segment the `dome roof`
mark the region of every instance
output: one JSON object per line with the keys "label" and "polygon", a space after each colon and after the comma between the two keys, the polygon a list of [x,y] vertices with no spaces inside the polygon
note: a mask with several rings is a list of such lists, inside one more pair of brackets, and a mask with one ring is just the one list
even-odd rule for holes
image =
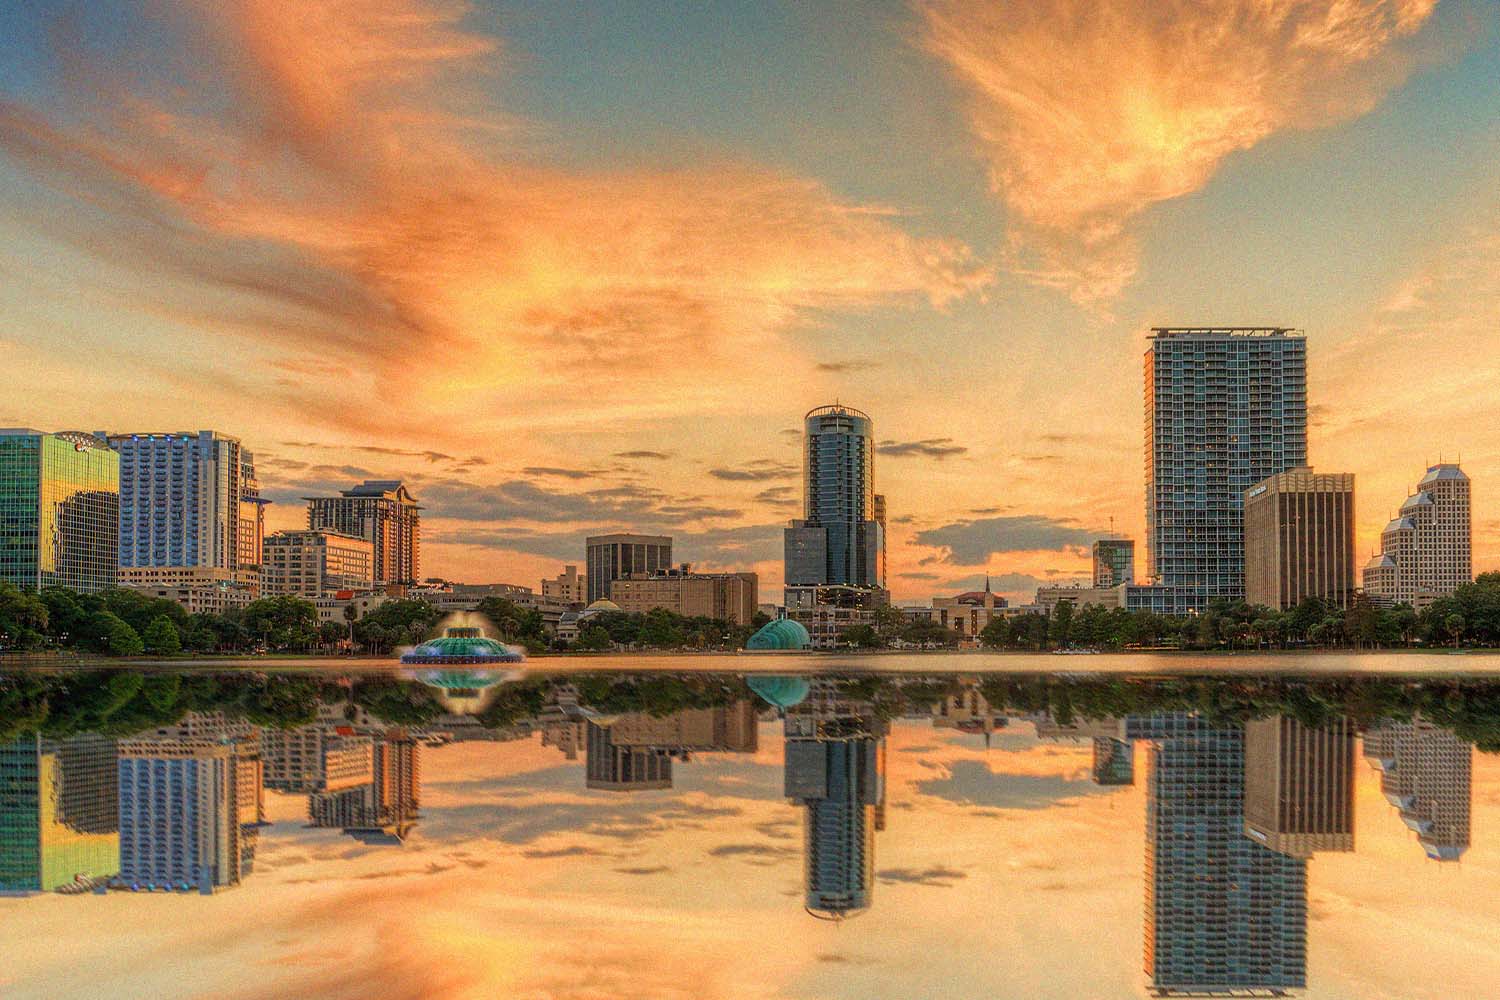
{"label": "dome roof", "polygon": [[595,612],[604,611],[623,611],[618,605],[606,598],[600,598],[587,606],[586,611],[591,611]]}
{"label": "dome roof", "polygon": [[746,643],[746,650],[795,650],[807,648],[810,644],[810,636],[805,627],[795,621],[788,619],[779,619],[768,623],[751,636]]}
{"label": "dome roof", "polygon": [[504,662],[521,662],[524,656],[495,640],[482,635],[477,628],[450,628],[439,638],[428,640],[416,646],[401,657],[402,663],[421,664],[458,664]]}
{"label": "dome roof", "polygon": [[757,695],[769,704],[783,709],[792,707],[804,701],[810,692],[810,684],[806,679],[787,676],[750,675],[746,679],[747,686]]}

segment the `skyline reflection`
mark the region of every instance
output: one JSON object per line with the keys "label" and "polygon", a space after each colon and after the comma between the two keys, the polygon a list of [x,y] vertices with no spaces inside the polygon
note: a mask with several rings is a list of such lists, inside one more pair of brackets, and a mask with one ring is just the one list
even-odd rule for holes
{"label": "skyline reflection", "polygon": [[[938,932],[950,918],[930,911],[930,897],[1022,873],[1026,853],[1051,847],[1059,829],[1087,815],[1103,826],[1045,869],[1050,877],[1023,900],[1056,921],[1087,920],[1066,897],[1095,870],[1135,871],[1108,892],[1108,908],[1120,913],[1137,892],[1132,948],[1102,948],[1113,975],[1135,984],[1120,995],[1286,994],[1342,996],[1318,981],[1318,940],[1338,926],[1319,917],[1316,871],[1338,856],[1365,867],[1356,890],[1394,871],[1437,886],[1476,877],[1493,886],[1497,867],[1484,824],[1476,824],[1474,744],[1425,717],[1357,719],[1338,710],[1247,717],[1183,710],[1083,716],[1067,706],[1081,688],[1039,690],[1034,681],[790,677],[785,684],[565,677],[501,693],[519,708],[480,717],[412,707],[417,689],[321,683],[311,723],[281,728],[221,710],[197,711],[132,734],[18,735],[0,750],[0,866],[6,919],[20,928],[58,892],[128,898],[150,890],[253,900],[310,886],[406,884],[469,866],[482,894],[489,865],[519,865],[528,886],[552,876],[577,906],[615,879],[662,887],[637,902],[664,913],[701,907],[702,886],[717,886],[746,908],[805,923],[861,916],[853,942],[916,919]],[[957,861],[943,855],[996,822],[1020,839]],[[18,970],[19,995],[42,995],[39,982]],[[1377,796],[1382,811],[1359,808],[1360,786]],[[87,922],[101,904],[67,900]],[[307,864],[319,870],[315,884],[291,880]],[[41,976],[47,965],[35,957],[14,967]],[[339,835],[350,848],[327,848],[323,830]],[[1486,803],[1497,789],[1494,767],[1487,768]],[[1107,846],[1111,863],[1088,860]],[[694,891],[680,882],[690,866]]]}

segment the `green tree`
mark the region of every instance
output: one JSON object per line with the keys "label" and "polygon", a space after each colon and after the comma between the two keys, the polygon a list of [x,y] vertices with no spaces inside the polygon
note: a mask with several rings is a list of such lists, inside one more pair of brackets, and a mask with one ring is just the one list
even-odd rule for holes
{"label": "green tree", "polygon": [[885,644],[875,627],[866,623],[861,623],[845,628],[840,634],[840,640],[843,644],[859,648],[868,649],[882,648]]}
{"label": "green tree", "polygon": [[664,608],[652,608],[645,616],[640,626],[638,642],[650,648],[674,649],[683,646],[686,642],[685,630],[681,626],[681,618]]}
{"label": "green tree", "polygon": [[129,625],[117,616],[107,611],[100,611],[90,620],[89,629],[92,634],[95,648],[102,652],[117,656],[135,656],[144,652],[144,644],[139,634]]}
{"label": "green tree", "polygon": [[178,653],[181,648],[181,637],[177,627],[169,617],[163,615],[152,620],[140,637],[147,652],[157,655],[168,656]]}
{"label": "green tree", "polygon": [[46,642],[49,620],[49,608],[45,601],[34,592],[22,590],[7,582],[0,582],[0,651],[13,650],[29,651],[41,648]]}
{"label": "green tree", "polygon": [[595,651],[603,651],[612,648],[612,641],[609,632],[601,626],[593,624],[588,624],[581,630],[577,642],[577,647],[582,650]]}
{"label": "green tree", "polygon": [[1065,600],[1058,603],[1054,609],[1051,617],[1050,630],[1050,639],[1060,648],[1067,648],[1071,643],[1073,631],[1074,609],[1072,600]]}
{"label": "green tree", "polygon": [[1459,647],[1467,627],[1467,623],[1463,615],[1455,612],[1448,615],[1443,619],[1443,626],[1446,633],[1452,640],[1455,648]]}
{"label": "green tree", "polygon": [[981,644],[987,648],[995,649],[1004,648],[1010,644],[1011,632],[1007,620],[1002,617],[996,617],[991,619],[981,631],[979,637]]}

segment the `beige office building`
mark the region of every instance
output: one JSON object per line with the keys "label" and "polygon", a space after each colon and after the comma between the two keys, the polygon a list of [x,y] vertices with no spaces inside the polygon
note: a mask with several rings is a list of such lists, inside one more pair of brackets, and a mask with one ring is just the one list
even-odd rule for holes
{"label": "beige office building", "polygon": [[1087,607],[1100,607],[1108,609],[1125,607],[1124,585],[1116,587],[1043,587],[1038,589],[1034,601],[1036,610],[1050,617],[1060,603],[1072,603],[1075,613]]}
{"label": "beige office building", "polygon": [[728,621],[735,624],[748,625],[754,620],[758,604],[758,579],[755,573],[694,573],[685,567],[648,574],[635,574],[612,582],[610,600],[626,612],[644,613],[654,608],[663,608],[684,617],[703,617]]}
{"label": "beige office building", "polygon": [[1349,719],[1343,718],[1313,729],[1289,717],[1281,716],[1251,721],[1245,724],[1244,751],[1244,828],[1246,836],[1276,852],[1296,858],[1309,859],[1315,852],[1354,850],[1354,788],[1355,730]]}
{"label": "beige office building", "polygon": [[374,585],[374,556],[372,543],[368,540],[324,529],[279,532],[265,539],[261,590],[267,596],[294,595],[314,599],[339,591],[369,591]]}
{"label": "beige office building", "polygon": [[1336,607],[1348,608],[1355,593],[1354,554],[1354,474],[1319,474],[1304,466],[1273,476],[1252,487],[1244,494],[1245,572],[1247,603],[1282,610],[1294,607],[1309,598],[1319,598]]}
{"label": "beige office building", "polygon": [[1471,483],[1468,477],[1455,463],[1431,466],[1418,486],[1418,490],[1403,503],[1396,517],[1391,520],[1381,535],[1381,551],[1364,568],[1363,582],[1366,594],[1386,604],[1406,603],[1420,609],[1472,581]]}
{"label": "beige office building", "polygon": [[576,565],[569,564],[564,566],[563,572],[556,577],[541,580],[541,596],[545,599],[562,604],[587,604],[587,576],[578,572]]}

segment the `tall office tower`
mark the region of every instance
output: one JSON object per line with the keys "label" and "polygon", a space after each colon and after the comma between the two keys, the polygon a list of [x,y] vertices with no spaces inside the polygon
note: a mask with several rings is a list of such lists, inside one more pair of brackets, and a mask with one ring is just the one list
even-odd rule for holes
{"label": "tall office tower", "polygon": [[258,824],[261,820],[261,769],[257,749],[249,742],[167,738],[121,741],[119,755],[120,878],[127,884],[211,893],[217,888],[238,884],[252,870]]}
{"label": "tall office tower", "polygon": [[420,504],[400,481],[367,481],[334,497],[303,498],[308,501],[308,529],[326,529],[364,539],[373,545],[374,583],[377,588],[407,588],[419,582],[420,548]]}
{"label": "tall office tower", "polygon": [[884,803],[880,740],[872,736],[819,739],[796,737],[791,730],[785,744],[784,795],[805,808],[804,836],[805,909],[819,919],[842,920],[869,908],[874,882],[874,840],[877,807]]}
{"label": "tall office tower", "polygon": [[1245,760],[1242,728],[1215,729],[1195,716],[1173,713],[1126,719],[1127,737],[1150,740],[1146,832],[1144,968],[1156,995],[1212,995],[1254,991],[1277,992],[1306,986],[1306,861],[1280,854],[1244,835]]}
{"label": "tall office tower", "polygon": [[0,581],[38,589],[56,585],[91,594],[116,586],[118,576],[119,490],[119,458],[102,438],[79,432],[46,433],[27,429],[0,429]]}
{"label": "tall office tower", "polygon": [[1299,332],[1284,328],[1155,328],[1145,358],[1146,514],[1149,570],[1155,581],[1175,595],[1173,611],[1201,609],[1213,600],[1244,598],[1243,494],[1248,488],[1269,477],[1307,464],[1306,341]]}
{"label": "tall office tower", "polygon": [[1352,851],[1354,847],[1353,779],[1355,732],[1350,720],[1343,718],[1313,729],[1290,717],[1284,716],[1251,721],[1245,725],[1245,834],[1280,854],[1306,859],[1321,851]]}
{"label": "tall office tower", "polygon": [[341,791],[372,783],[374,778],[373,746],[370,738],[365,736],[343,736],[323,726],[306,726],[290,730],[269,727],[262,730],[259,737],[265,787],[284,793],[307,794]]}
{"label": "tall office tower", "polygon": [[1455,464],[1441,464],[1430,467],[1418,486],[1418,490],[1403,503],[1398,514],[1382,532],[1381,552],[1365,566],[1363,578],[1365,593],[1386,603],[1406,603],[1422,609],[1441,597],[1451,595],[1459,586],[1472,582],[1471,530],[1471,485],[1468,476]]}
{"label": "tall office tower", "polygon": [[839,405],[816,408],[805,415],[804,519],[791,521],[784,534],[785,584],[791,586],[837,585],[861,588],[884,588],[885,535],[875,508],[873,423],[865,413]]}
{"label": "tall office tower", "polygon": [[1131,741],[1105,736],[1097,736],[1092,739],[1093,750],[1092,775],[1095,783],[1102,786],[1128,786],[1134,784],[1134,749]]}
{"label": "tall office tower", "polygon": [[1354,550],[1354,476],[1350,474],[1318,474],[1304,467],[1273,476],[1252,487],[1244,494],[1245,597],[1248,603],[1285,611],[1312,597],[1339,608],[1349,608],[1355,593]]}
{"label": "tall office tower", "polygon": [[586,538],[586,581],[588,602],[611,598],[611,590],[613,582],[638,574],[648,575],[672,567],[672,538],[668,536],[657,536],[628,533],[613,533]]}
{"label": "tall office tower", "polygon": [[1112,539],[1097,540],[1093,547],[1093,576],[1095,588],[1111,588],[1135,582],[1135,544],[1133,539]]}
{"label": "tall office tower", "polygon": [[213,584],[233,581],[252,582],[258,562],[259,541],[255,531],[263,525],[251,456],[238,439],[205,429],[197,432],[110,434],[107,442],[119,454],[120,489],[119,562],[122,583],[138,585]]}
{"label": "tall office tower", "polygon": [[882,541],[879,551],[877,573],[882,586],[888,577],[887,570],[888,566],[887,555],[888,548],[887,505],[886,497],[882,494],[874,494],[872,500],[873,519],[879,527]]}
{"label": "tall office tower", "polygon": [[585,788],[612,791],[660,790],[672,787],[672,757],[668,751],[654,747],[621,746],[614,743],[610,729],[589,721],[586,730],[586,753]]}
{"label": "tall office tower", "polygon": [[1458,860],[1469,846],[1472,791],[1472,746],[1445,729],[1419,718],[1411,722],[1387,722],[1368,730],[1364,738],[1364,755],[1381,774],[1382,792],[1417,838],[1429,858],[1440,861]]}
{"label": "tall office tower", "polygon": [[116,742],[93,734],[52,741],[33,734],[0,746],[0,893],[44,891],[83,885],[115,875],[119,867]]}

